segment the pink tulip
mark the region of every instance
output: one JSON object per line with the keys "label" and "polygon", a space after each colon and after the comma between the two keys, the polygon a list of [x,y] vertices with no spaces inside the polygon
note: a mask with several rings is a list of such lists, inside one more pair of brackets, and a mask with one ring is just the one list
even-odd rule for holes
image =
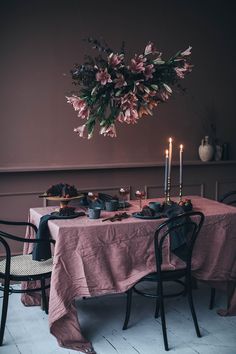
{"label": "pink tulip", "polygon": [[183,67],[178,67],[174,68],[175,71],[178,77],[182,79],[184,78],[186,73],[189,72],[193,71],[192,70],[193,65],[191,65],[185,62]]}
{"label": "pink tulip", "polygon": [[108,64],[113,67],[115,67],[121,63],[124,57],[124,55],[122,54],[118,55],[118,54],[111,53],[108,58]]}
{"label": "pink tulip", "polygon": [[74,128],[74,132],[76,132],[79,136],[80,137],[84,137],[84,133],[86,125],[85,124],[76,128]]}
{"label": "pink tulip", "polygon": [[124,118],[124,122],[126,122],[128,124],[132,124],[137,123],[137,121],[139,117],[137,110],[135,109],[130,108],[125,111]]}
{"label": "pink tulip", "polygon": [[125,80],[123,75],[122,74],[118,74],[118,73],[116,74],[117,78],[113,80],[115,83],[115,88],[121,88],[125,86],[127,86],[127,82]]}
{"label": "pink tulip", "polygon": [[147,65],[145,68],[144,75],[145,75],[145,79],[147,80],[151,78],[153,78],[153,72],[155,72],[155,69],[153,64],[149,64],[151,65]]}
{"label": "pink tulip", "polygon": [[126,94],[121,98],[121,107],[123,110],[131,108],[135,108],[137,105],[138,98],[137,97],[133,92],[130,92]]}
{"label": "pink tulip", "polygon": [[191,72],[194,65],[188,64],[190,63],[185,62],[184,65],[183,70],[184,68],[186,72]]}
{"label": "pink tulip", "polygon": [[158,93],[162,100],[164,101],[168,100],[171,94],[171,92],[165,89],[160,89]]}
{"label": "pink tulip", "polygon": [[135,58],[131,59],[131,61],[130,70],[135,73],[140,73],[144,71],[145,70],[144,65],[144,64],[146,60],[147,59],[142,56],[144,55],[138,55],[140,56],[135,55]]}
{"label": "pink tulip", "polygon": [[67,101],[67,103],[73,104],[72,105],[75,111],[78,111],[78,117],[84,119],[88,119],[90,113],[90,109],[89,109],[85,100],[78,97],[74,95],[71,97],[67,97],[66,95]]}
{"label": "pink tulip", "polygon": [[103,86],[107,84],[107,83],[111,83],[112,82],[110,74],[107,72],[107,68],[106,68],[103,70],[100,69],[100,71],[96,73],[96,79],[98,82],[99,80],[102,86],[103,84]]}
{"label": "pink tulip", "polygon": [[116,118],[119,122],[123,123],[124,121],[124,117],[125,119],[124,114],[121,110]]}
{"label": "pink tulip", "polygon": [[105,136],[115,137],[117,136],[116,133],[115,125],[113,124],[109,125],[111,126],[106,127],[102,127],[100,130],[100,134],[104,135]]}
{"label": "pink tulip", "polygon": [[124,123],[131,124],[137,123],[138,118],[139,118],[137,110],[132,108],[129,108],[125,110],[125,114],[123,111],[120,111],[116,119],[121,123],[126,122]]}
{"label": "pink tulip", "polygon": [[70,97],[67,97],[66,95],[67,100],[67,104],[68,103],[72,104],[75,111],[77,111],[81,109],[85,104],[86,106],[86,104],[85,100],[78,97],[74,95]]}
{"label": "pink tulip", "polygon": [[174,68],[174,69],[176,73],[179,78],[183,79],[184,77],[185,70],[183,68],[179,68],[178,67]]}
{"label": "pink tulip", "polygon": [[146,47],[145,46],[145,50],[144,54],[147,55],[152,53],[156,51],[153,43],[151,42],[150,41]]}
{"label": "pink tulip", "polygon": [[88,119],[90,114],[90,110],[87,106],[85,107],[78,112],[78,117],[82,119]]}
{"label": "pink tulip", "polygon": [[192,47],[190,45],[186,50],[180,53],[181,56],[187,56],[191,55],[191,51]]}

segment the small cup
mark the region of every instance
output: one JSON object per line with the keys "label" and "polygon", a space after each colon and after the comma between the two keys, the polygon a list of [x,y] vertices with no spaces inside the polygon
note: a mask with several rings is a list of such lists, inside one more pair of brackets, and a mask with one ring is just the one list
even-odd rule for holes
{"label": "small cup", "polygon": [[107,201],[106,200],[105,207],[107,211],[117,211],[119,206],[119,204],[118,200],[114,199],[115,200],[111,199],[113,200]]}
{"label": "small cup", "polygon": [[96,219],[100,218],[101,210],[101,208],[99,207],[95,207],[93,208],[89,208],[88,211],[88,215],[90,219]]}
{"label": "small cup", "polygon": [[161,204],[158,202],[149,202],[149,208],[155,211],[155,213],[160,212],[161,210]]}

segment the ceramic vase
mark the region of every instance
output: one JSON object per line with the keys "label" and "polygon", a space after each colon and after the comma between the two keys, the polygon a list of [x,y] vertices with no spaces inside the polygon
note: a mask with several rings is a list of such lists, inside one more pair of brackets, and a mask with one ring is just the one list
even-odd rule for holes
{"label": "ceramic vase", "polygon": [[204,162],[211,161],[213,159],[214,155],[214,148],[209,142],[209,140],[208,136],[205,136],[204,140],[203,138],[201,144],[199,147],[199,155],[200,159]]}
{"label": "ceramic vase", "polygon": [[214,160],[217,161],[222,160],[223,154],[223,146],[218,144],[215,146]]}

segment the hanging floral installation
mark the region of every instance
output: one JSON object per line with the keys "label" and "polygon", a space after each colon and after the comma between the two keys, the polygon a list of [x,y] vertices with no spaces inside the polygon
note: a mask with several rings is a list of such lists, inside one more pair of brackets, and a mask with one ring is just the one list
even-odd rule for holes
{"label": "hanging floral installation", "polygon": [[120,53],[115,52],[106,45],[92,38],[87,39],[100,53],[96,57],[86,56],[84,64],[76,64],[71,71],[72,78],[75,89],[70,96],[66,96],[67,102],[71,104],[80,119],[84,120],[84,123],[73,130],[81,137],[87,137],[90,139],[93,135],[96,124],[98,124],[100,133],[105,136],[116,137],[116,123],[121,123],[132,124],[137,123],[139,119],[146,115],[152,115],[152,111],[159,103],[167,101],[172,93],[172,89],[174,85],[179,85],[179,81],[184,78],[187,73],[191,72],[193,65],[190,64],[191,46],[183,51],[179,51],[172,57],[167,60],[162,59],[162,53],[157,50],[152,42],[149,42],[145,48],[144,53],[135,56],[126,64],[123,42]]}

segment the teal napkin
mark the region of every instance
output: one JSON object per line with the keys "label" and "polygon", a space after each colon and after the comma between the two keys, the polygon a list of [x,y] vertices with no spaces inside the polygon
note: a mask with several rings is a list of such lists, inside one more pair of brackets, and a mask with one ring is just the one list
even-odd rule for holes
{"label": "teal napkin", "polygon": [[34,244],[34,246],[32,254],[32,259],[37,261],[46,260],[50,258],[51,258],[51,249],[49,240],[50,238],[50,234],[48,226],[48,221],[54,219],[70,219],[85,215],[85,213],[83,212],[78,212],[70,216],[62,216],[58,214],[60,213],[54,212],[55,213],[45,215],[41,217],[39,225],[37,234],[36,235],[36,239],[40,239],[46,241],[44,242]]}

